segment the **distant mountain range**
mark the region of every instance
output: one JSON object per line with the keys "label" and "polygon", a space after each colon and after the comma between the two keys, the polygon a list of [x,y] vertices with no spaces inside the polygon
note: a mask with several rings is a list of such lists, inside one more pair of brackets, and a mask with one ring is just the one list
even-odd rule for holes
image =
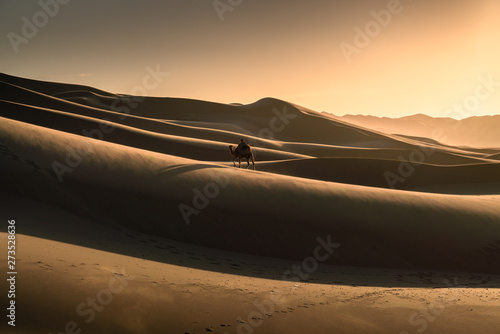
{"label": "distant mountain range", "polygon": [[350,123],[386,133],[417,137],[423,137],[432,139],[444,144],[456,146],[474,147],[479,148],[500,148],[500,115],[490,116],[475,116],[461,120],[457,120],[450,118],[436,118],[421,114],[415,115],[399,118],[393,118],[357,115],[333,116],[336,118]]}

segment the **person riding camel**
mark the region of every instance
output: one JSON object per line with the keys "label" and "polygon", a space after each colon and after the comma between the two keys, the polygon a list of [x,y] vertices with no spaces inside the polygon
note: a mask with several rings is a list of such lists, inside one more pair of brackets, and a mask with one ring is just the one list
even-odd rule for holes
{"label": "person riding camel", "polygon": [[245,139],[241,139],[241,140],[236,149],[236,153],[237,151],[240,155],[244,155],[249,147],[244,140]]}
{"label": "person riding camel", "polygon": [[236,167],[235,160],[238,159],[239,163],[239,168],[241,168],[241,160],[242,158],[246,160],[247,162],[247,169],[249,168],[250,164],[251,161],[252,163],[254,171],[255,169],[255,161],[251,146],[245,143],[245,142],[242,138],[241,141],[235,149],[233,145],[229,145],[229,149],[231,154],[233,158],[233,166]]}

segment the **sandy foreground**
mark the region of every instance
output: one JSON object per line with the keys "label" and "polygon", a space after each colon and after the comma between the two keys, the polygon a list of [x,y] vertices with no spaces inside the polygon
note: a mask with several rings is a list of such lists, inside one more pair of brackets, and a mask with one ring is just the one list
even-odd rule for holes
{"label": "sandy foreground", "polygon": [[[5,318],[0,324],[1,333],[444,333],[500,333],[500,149],[453,147],[431,140],[387,134],[350,124],[284,101],[267,98],[250,105],[225,105],[185,99],[137,98],[107,93],[88,87],[34,81],[1,75],[0,142],[1,211],[0,237],[1,253],[7,255],[8,220],[15,220],[16,241],[15,328]],[[234,168],[227,145],[236,144],[243,137],[253,146],[257,171]],[[11,287],[5,278],[0,285],[4,297]],[[0,261],[0,269],[9,279],[7,261]],[[5,309],[13,298],[4,298]]]}
{"label": "sandy foreground", "polygon": [[[17,315],[16,329],[2,323],[2,333],[44,333],[77,332],[86,333],[299,333],[497,333],[500,307],[499,277],[494,275],[464,273],[348,267],[320,264],[316,270],[302,270],[308,282],[282,280],[283,274],[303,263],[221,251],[177,242],[124,229],[104,227],[53,208],[22,200],[3,197],[1,202],[9,203],[11,208],[32,207],[32,212],[17,211],[17,229],[31,234],[43,223],[45,238],[18,235]],[[75,244],[48,239],[60,239],[64,235]],[[5,242],[6,234],[2,233],[1,243]],[[118,254],[125,248],[128,255]],[[75,245],[86,242],[88,247]],[[92,240],[88,244],[82,237]]]}

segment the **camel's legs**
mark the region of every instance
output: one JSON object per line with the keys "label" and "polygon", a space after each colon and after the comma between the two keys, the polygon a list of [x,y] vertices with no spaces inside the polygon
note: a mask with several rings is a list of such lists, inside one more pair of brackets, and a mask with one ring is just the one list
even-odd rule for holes
{"label": "camel's legs", "polygon": [[239,161],[239,168],[241,168],[241,157],[238,157]]}
{"label": "camel's legs", "polygon": [[236,167],[235,162],[235,161],[237,157],[234,157],[233,160],[233,166]]}

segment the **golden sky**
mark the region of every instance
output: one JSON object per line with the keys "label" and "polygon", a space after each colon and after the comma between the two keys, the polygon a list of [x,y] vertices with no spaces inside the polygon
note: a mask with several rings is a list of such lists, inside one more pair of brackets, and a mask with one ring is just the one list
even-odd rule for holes
{"label": "golden sky", "polygon": [[[0,1],[0,24],[3,36],[0,43],[0,72],[36,79],[84,84],[112,92],[129,94],[143,84],[149,68],[165,73],[158,82],[147,82],[147,95],[192,98],[227,103],[251,103],[264,97],[273,97],[293,102],[318,111],[327,111],[336,114],[364,114],[393,117],[422,113],[434,116],[450,116],[455,105],[470,104],[461,117],[500,113],[500,74],[500,1],[496,0],[436,0],[345,1],[253,0],[97,1],[42,0],[38,1]],[[488,87],[480,87],[485,81],[490,83]],[[476,97],[478,88],[481,93],[481,98]]]}

